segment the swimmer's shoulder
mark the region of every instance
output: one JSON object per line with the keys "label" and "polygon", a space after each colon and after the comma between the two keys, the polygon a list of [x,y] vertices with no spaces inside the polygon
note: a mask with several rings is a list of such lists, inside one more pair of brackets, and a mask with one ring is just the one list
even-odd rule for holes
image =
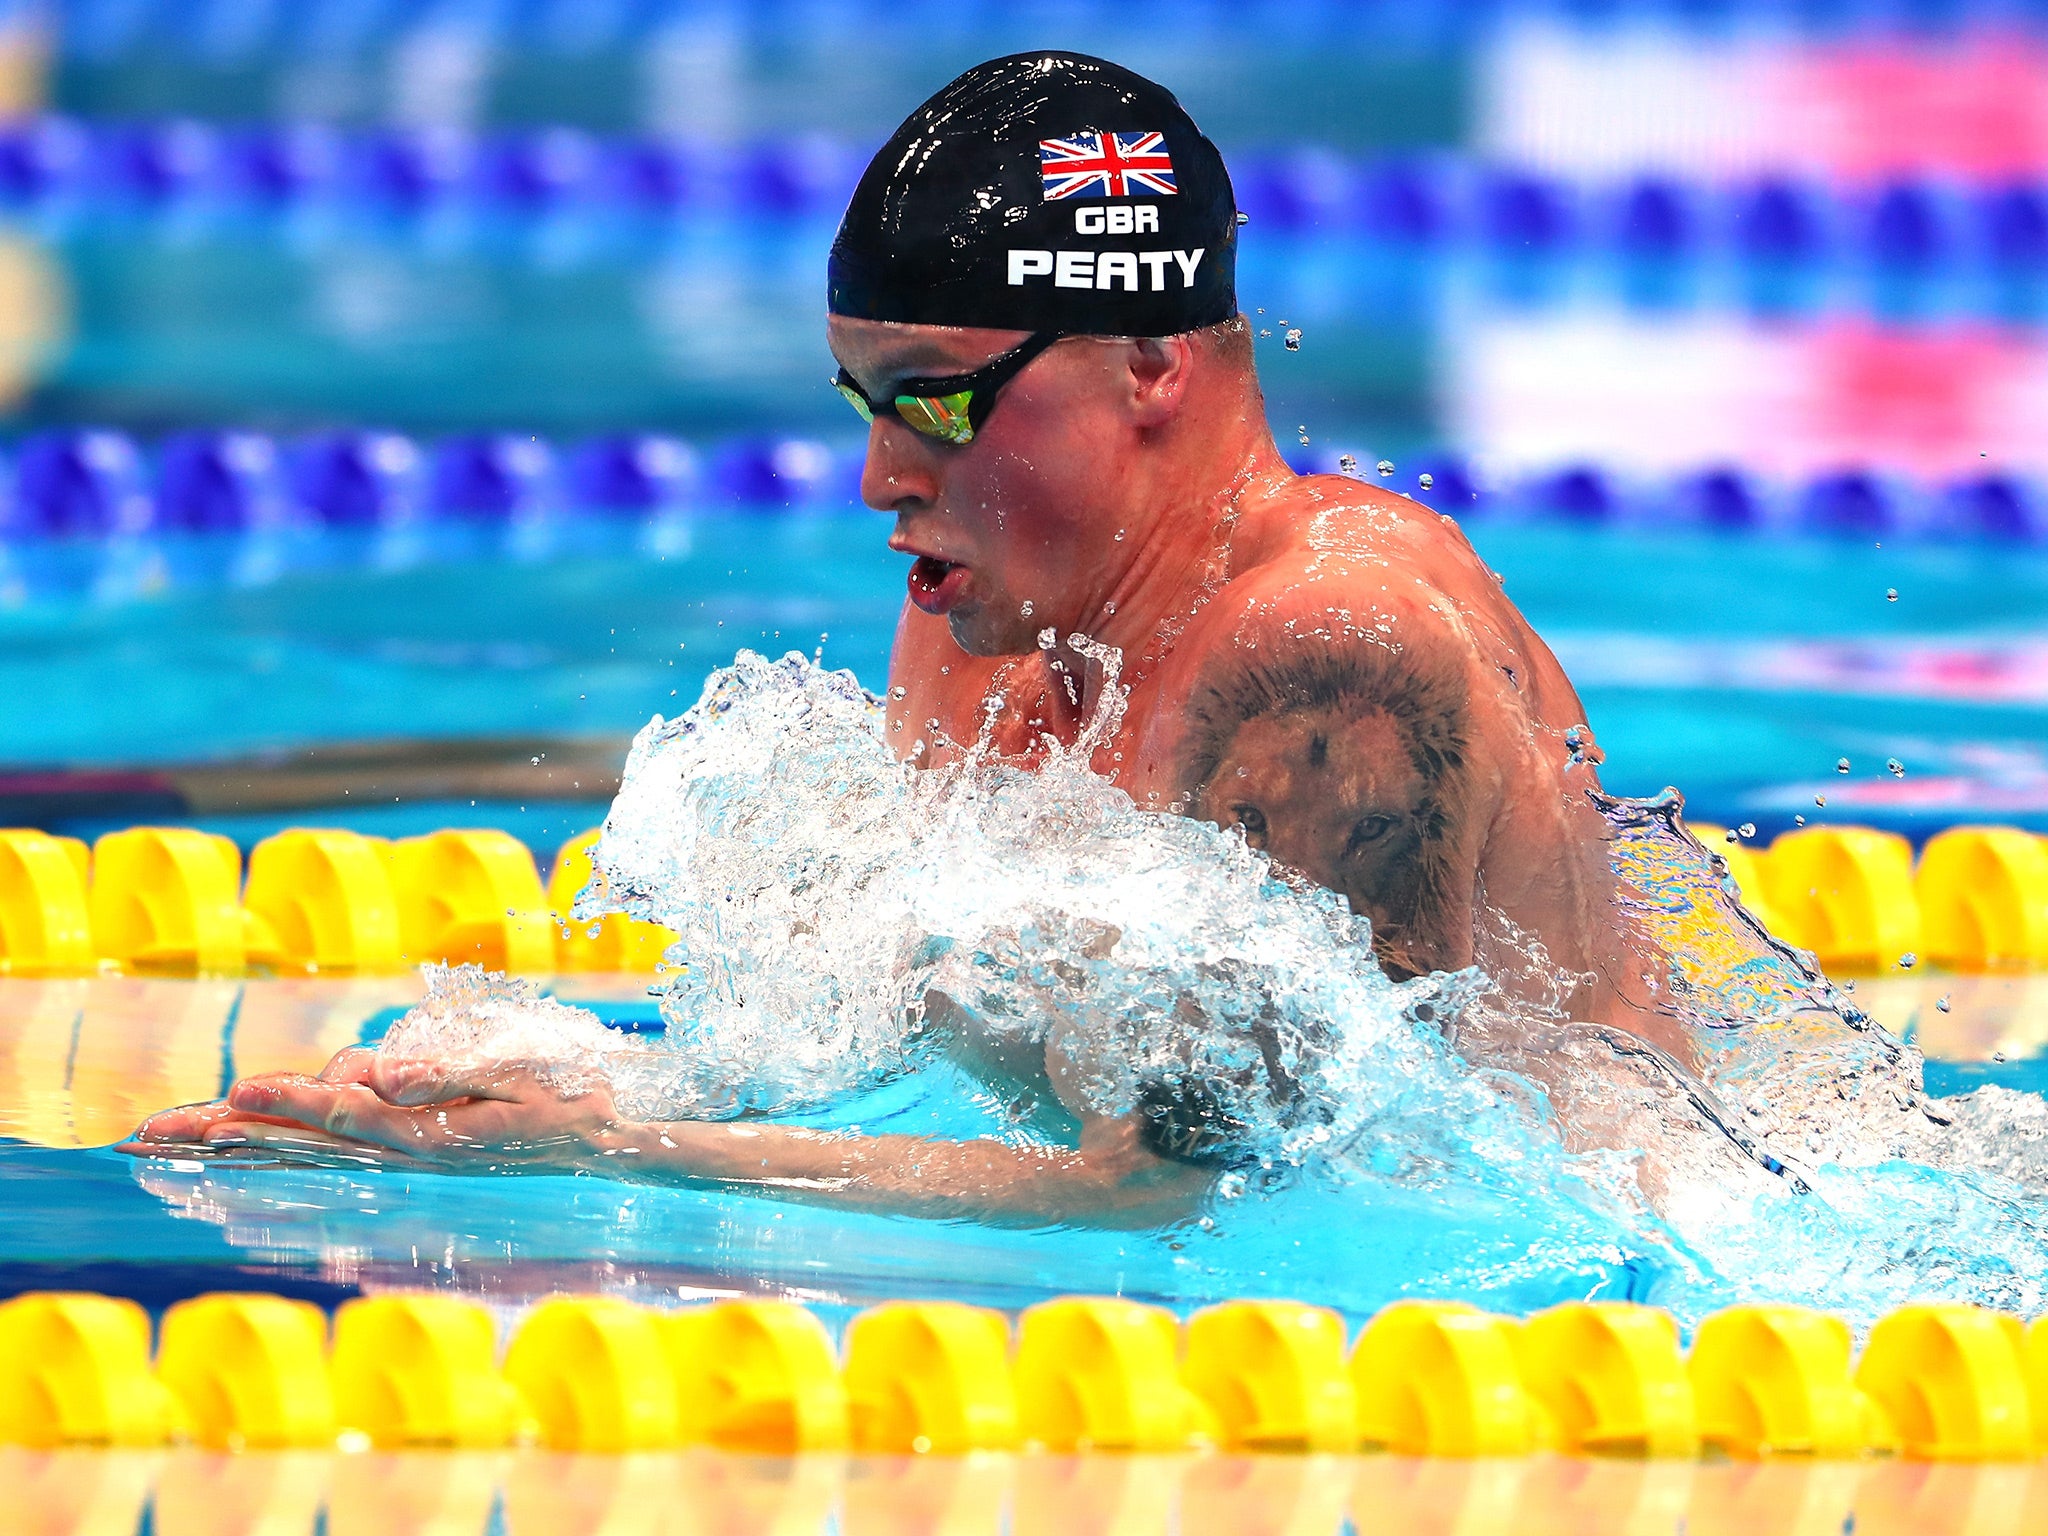
{"label": "swimmer's shoulder", "polygon": [[1279,548],[1295,542],[1312,542],[1322,546],[1366,549],[1396,547],[1411,554],[1420,549],[1470,547],[1456,521],[1401,493],[1343,474],[1280,475],[1267,477],[1248,489],[1238,503],[1244,524],[1258,545]]}
{"label": "swimmer's shoulder", "polygon": [[1430,537],[1411,503],[1343,476],[1294,477],[1262,504],[1247,509],[1247,540],[1233,539],[1231,569],[1191,624],[1185,654],[1213,656],[1215,647],[1290,644],[1398,643],[1422,630],[1455,627],[1457,608],[1435,559],[1418,558],[1417,539]]}
{"label": "swimmer's shoulder", "polygon": [[1299,540],[1264,552],[1264,558],[1239,569],[1208,593],[1154,678],[1157,706],[1146,712],[1142,743],[1147,761],[1165,762],[1204,700],[1267,686],[1304,668],[1315,674],[1363,658],[1398,656],[1411,668],[1434,678],[1462,677],[1470,670],[1473,647],[1456,605],[1409,561],[1370,550],[1324,547],[1311,540]]}
{"label": "swimmer's shoulder", "polygon": [[1250,535],[1227,590],[1271,603],[1293,590],[1297,609],[1334,600],[1339,609],[1365,603],[1400,617],[1433,618],[1477,658],[1515,679],[1527,705],[1545,713],[1538,691],[1574,721],[1583,722],[1584,711],[1553,656],[1504,593],[1501,584],[1454,519],[1408,497],[1342,474],[1287,477],[1264,486],[1247,511]]}

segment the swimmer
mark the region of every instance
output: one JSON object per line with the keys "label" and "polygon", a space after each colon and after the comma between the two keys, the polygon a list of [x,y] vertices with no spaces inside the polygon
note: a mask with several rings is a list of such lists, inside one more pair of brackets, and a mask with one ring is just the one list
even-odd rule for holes
{"label": "swimmer", "polygon": [[[1127,691],[1120,723],[1093,763],[1142,805],[1235,828],[1286,872],[1340,892],[1370,923],[1381,964],[1396,977],[1477,965],[1506,977],[1533,938],[1566,980],[1563,1012],[1683,1059],[1681,1026],[1657,1005],[1665,962],[1622,916],[1594,792],[1600,758],[1572,684],[1449,516],[1350,476],[1295,475],[1272,440],[1234,279],[1239,221],[1223,160],[1168,91],[1124,69],[1083,55],[1035,52],[977,65],[912,113],[866,169],[831,248],[828,335],[840,392],[869,425],[862,497],[895,520],[889,547],[913,558],[891,665],[887,734],[903,759],[935,766],[978,739],[993,699],[993,746],[1020,759],[1077,739],[1111,685]],[[438,1167],[582,1167],[657,1179],[762,1182],[919,1212],[1148,1218],[1179,1209],[1206,1183],[1204,1128],[1155,1105],[1114,1120],[1088,1117],[1057,1045],[1040,1062],[992,1063],[990,1072],[1043,1078],[1082,1122],[1076,1147],[1048,1148],[822,1132],[751,1123],[628,1124],[601,1089],[566,1097],[516,1062],[451,1064],[346,1050],[317,1078],[278,1074],[238,1082],[224,1102],[159,1113],[127,1145],[385,1154]],[[1113,682],[1100,647],[1121,653]]]}

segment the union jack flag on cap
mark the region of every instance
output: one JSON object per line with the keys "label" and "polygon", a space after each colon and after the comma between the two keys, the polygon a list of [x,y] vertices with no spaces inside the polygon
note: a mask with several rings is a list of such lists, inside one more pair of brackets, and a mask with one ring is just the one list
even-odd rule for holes
{"label": "union jack flag on cap", "polygon": [[1114,133],[1097,132],[1039,141],[1044,201],[1083,197],[1169,196],[1177,193],[1173,167],[1161,132]]}

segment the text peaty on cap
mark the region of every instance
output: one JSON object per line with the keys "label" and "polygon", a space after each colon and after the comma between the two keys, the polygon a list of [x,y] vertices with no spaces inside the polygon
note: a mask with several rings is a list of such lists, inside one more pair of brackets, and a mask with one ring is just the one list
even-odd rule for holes
{"label": "text peaty on cap", "polygon": [[1236,208],[1221,155],[1167,90],[1111,62],[1075,53],[1035,52],[994,60],[969,69],[913,112],[872,160],[852,197],[830,252],[827,301],[833,314],[880,321],[1124,336],[1170,335],[1217,323],[1235,316]]}

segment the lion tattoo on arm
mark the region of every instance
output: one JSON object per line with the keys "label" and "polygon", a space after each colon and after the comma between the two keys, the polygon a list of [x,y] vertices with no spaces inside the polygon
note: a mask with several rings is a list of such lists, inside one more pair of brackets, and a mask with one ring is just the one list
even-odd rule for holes
{"label": "lion tattoo on arm", "polygon": [[1204,679],[1193,695],[1179,776],[1190,813],[1224,827],[1238,826],[1252,846],[1265,850],[1278,865],[1341,894],[1371,925],[1380,965],[1396,980],[1465,963],[1471,947],[1471,915],[1460,895],[1472,888],[1464,835],[1470,795],[1465,688],[1457,676],[1432,675],[1392,648],[1363,643],[1339,649],[1297,650],[1248,665],[1234,656],[1229,670]]}

